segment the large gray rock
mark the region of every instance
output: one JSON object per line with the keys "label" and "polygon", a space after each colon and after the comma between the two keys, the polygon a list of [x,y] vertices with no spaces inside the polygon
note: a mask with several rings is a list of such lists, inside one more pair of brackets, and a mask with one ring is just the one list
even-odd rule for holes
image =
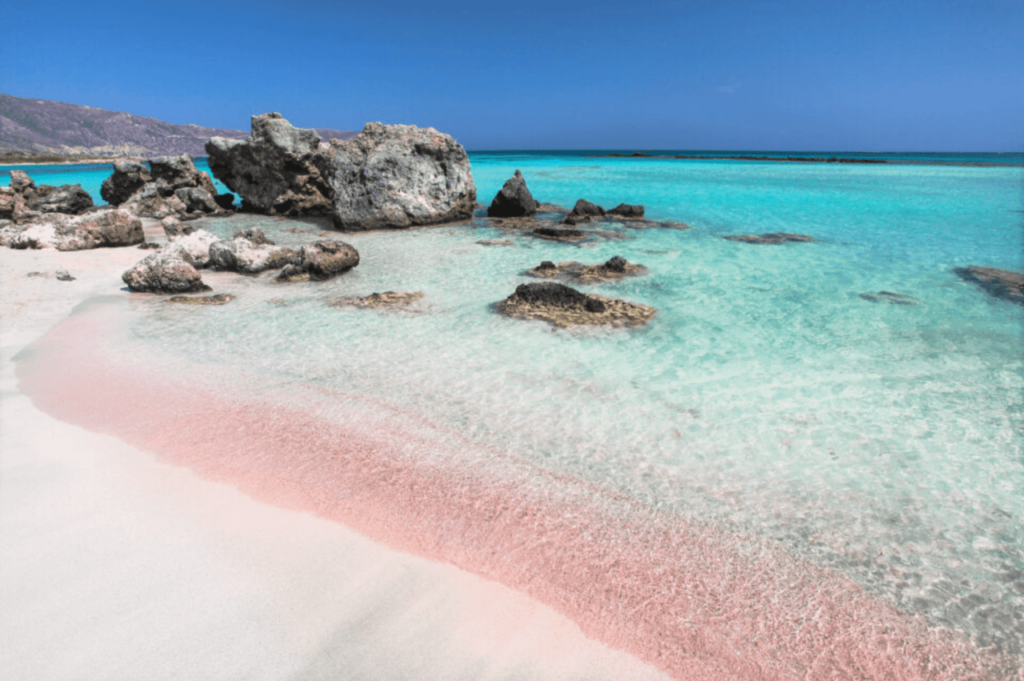
{"label": "large gray rock", "polygon": [[145,240],[142,223],[137,216],[120,209],[107,207],[94,210],[79,216],[71,216],[60,214],[51,214],[27,224],[7,227],[0,231],[0,244],[18,249],[54,248],[63,251],[81,250],[104,247],[119,247],[139,244]]}
{"label": "large gray rock", "polygon": [[212,173],[243,199],[242,210],[293,216],[332,216],[336,227],[352,231],[434,224],[469,218],[475,206],[476,192],[466,151],[454,139],[431,128],[370,123],[351,141],[333,140],[324,145],[314,130],[296,129],[276,112],[252,117],[252,136],[245,142],[213,137],[206,146]]}
{"label": "large gray rock", "polygon": [[128,160],[119,160],[114,163],[114,173],[105,180],[101,187],[101,197],[111,205],[121,205],[152,179],[149,169],[145,164]]}
{"label": "large gray rock", "polygon": [[249,274],[254,274],[271,269],[278,269],[290,264],[298,265],[301,261],[301,255],[292,249],[276,245],[269,241],[259,229],[253,229],[237,233],[231,241],[218,241],[209,247],[210,264],[215,268]]}
{"label": "large gray rock", "polygon": [[220,241],[218,237],[203,229],[173,232],[165,226],[165,231],[171,243],[164,247],[164,251],[187,262],[197,268],[204,268],[210,266],[211,262],[210,250],[214,244]]}
{"label": "large gray rock", "polygon": [[179,156],[163,156],[149,159],[149,168],[137,162],[119,162],[115,164],[113,174],[105,180],[101,189],[101,194],[110,204],[120,206],[140,216],[160,219],[168,216],[189,219],[223,211],[216,201],[217,193],[209,174],[197,170],[190,155],[184,154]]}
{"label": "large gray rock", "polygon": [[299,262],[284,267],[278,277],[279,281],[327,280],[344,273],[358,265],[360,257],[356,249],[348,243],[338,240],[321,240],[311,244],[305,245],[301,248]]}
{"label": "large gray rock", "polygon": [[173,253],[161,251],[147,257],[122,274],[122,280],[132,291],[158,293],[189,293],[210,290],[210,287],[203,283],[197,270],[190,264]]}
{"label": "large gray rock", "polygon": [[506,181],[501,189],[495,197],[487,211],[488,217],[520,217],[536,214],[539,204],[532,196],[520,171],[516,169],[513,177]]}

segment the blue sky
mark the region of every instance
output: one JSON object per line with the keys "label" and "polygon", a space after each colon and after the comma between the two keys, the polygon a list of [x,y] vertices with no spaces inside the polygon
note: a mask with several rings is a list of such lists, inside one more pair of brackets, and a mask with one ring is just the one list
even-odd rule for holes
{"label": "blue sky", "polygon": [[754,1],[602,2],[392,2],[196,2],[5,2],[0,29],[0,93],[57,100],[157,117],[170,122],[247,129],[250,114],[279,110],[296,125],[358,130],[368,120],[432,126],[453,135],[470,150],[566,148],[906,151],[1024,151],[1024,0]]}

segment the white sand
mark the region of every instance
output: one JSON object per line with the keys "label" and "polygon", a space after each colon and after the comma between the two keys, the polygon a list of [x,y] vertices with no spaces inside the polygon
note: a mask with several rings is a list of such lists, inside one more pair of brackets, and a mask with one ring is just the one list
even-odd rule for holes
{"label": "white sand", "polygon": [[[123,295],[120,273],[148,253],[132,248],[67,253],[0,249],[0,645],[0,674],[6,680],[293,679],[665,679],[656,669],[584,637],[572,622],[525,596],[452,567],[392,551],[331,522],[258,503],[226,485],[208,482],[112,438],[53,420],[17,390],[12,357],[68,314],[77,303],[96,295]],[[78,280],[64,283],[51,276],[56,269],[68,269]],[[26,277],[31,270],[51,273],[46,278]]]}

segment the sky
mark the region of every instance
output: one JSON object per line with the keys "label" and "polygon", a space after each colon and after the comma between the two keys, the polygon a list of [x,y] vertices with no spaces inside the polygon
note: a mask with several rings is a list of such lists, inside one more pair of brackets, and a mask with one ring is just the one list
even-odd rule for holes
{"label": "sky", "polygon": [[296,126],[359,130],[368,121],[432,126],[453,136],[468,149],[621,149],[859,151],[1024,151],[1024,0],[766,0],[570,2],[524,0],[489,4],[443,0],[335,2],[203,2],[154,0],[54,2],[11,2],[0,5],[0,93],[67,102],[155,117],[170,122],[249,130],[249,115],[278,110]]}

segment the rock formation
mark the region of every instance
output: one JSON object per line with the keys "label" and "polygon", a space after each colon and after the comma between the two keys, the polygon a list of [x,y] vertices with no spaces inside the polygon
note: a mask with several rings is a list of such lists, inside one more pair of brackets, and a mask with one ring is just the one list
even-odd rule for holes
{"label": "rock formation", "polygon": [[476,204],[476,192],[466,151],[454,139],[431,128],[370,123],[353,140],[322,143],[314,130],[297,129],[275,112],[252,118],[252,135],[247,142],[214,137],[206,145],[210,166],[215,176],[243,198],[242,210],[292,216],[330,216],[338,229],[355,231],[435,224],[469,218]]}
{"label": "rock formation", "polygon": [[487,211],[487,217],[520,217],[536,214],[539,204],[528,190],[524,177],[517,168],[513,177],[506,181],[501,189],[495,197]]}
{"label": "rock formation", "polygon": [[584,216],[599,217],[604,216],[606,212],[603,208],[584,199],[579,199],[570,213],[569,216],[580,217]]}
{"label": "rock formation", "polygon": [[122,274],[122,280],[133,292],[172,293],[177,294],[198,292],[210,290],[210,287],[203,283],[198,270],[175,253],[162,250],[147,257]]}
{"label": "rock formation", "polygon": [[1021,304],[1024,304],[1024,274],[1000,269],[974,266],[963,268],[957,268],[953,270],[956,275],[965,280],[976,284],[992,296]]}
{"label": "rock formation", "polygon": [[619,205],[607,211],[607,215],[611,215],[629,219],[643,219],[645,211],[643,205],[618,204]]}
{"label": "rock formation", "polygon": [[92,197],[78,185],[64,185],[58,186],[44,185],[36,186],[33,180],[23,171],[10,170],[11,179],[9,187],[0,187],[0,219],[24,223],[54,214],[79,215],[94,207]]}
{"label": "rock formation", "polygon": [[54,248],[63,251],[82,250],[103,247],[118,247],[139,244],[145,240],[141,219],[127,212],[116,208],[100,207],[82,215],[72,216],[58,213],[41,216],[26,224],[9,224],[0,229],[0,245],[18,249]]}
{"label": "rock formation", "polygon": [[149,167],[133,161],[118,161],[114,167],[114,173],[105,180],[101,188],[101,194],[106,201],[143,217],[160,218],[175,216],[182,219],[190,219],[224,211],[223,205],[230,206],[233,199],[229,193],[226,197],[218,196],[210,176],[196,168],[190,155],[184,154],[180,156],[164,156],[149,159]]}
{"label": "rock formation", "polygon": [[243,232],[236,232],[232,241],[217,241],[209,246],[209,257],[211,265],[217,269],[233,271],[248,274],[255,274],[270,269],[278,269],[290,264],[299,264],[301,259],[299,253],[292,249],[276,245],[267,239],[261,230],[254,228]]}
{"label": "rock formation", "polygon": [[513,317],[544,320],[560,327],[579,325],[635,326],[644,324],[654,316],[656,310],[648,306],[600,296],[588,295],[559,283],[533,283],[519,285],[514,293],[496,306],[501,313]]}

